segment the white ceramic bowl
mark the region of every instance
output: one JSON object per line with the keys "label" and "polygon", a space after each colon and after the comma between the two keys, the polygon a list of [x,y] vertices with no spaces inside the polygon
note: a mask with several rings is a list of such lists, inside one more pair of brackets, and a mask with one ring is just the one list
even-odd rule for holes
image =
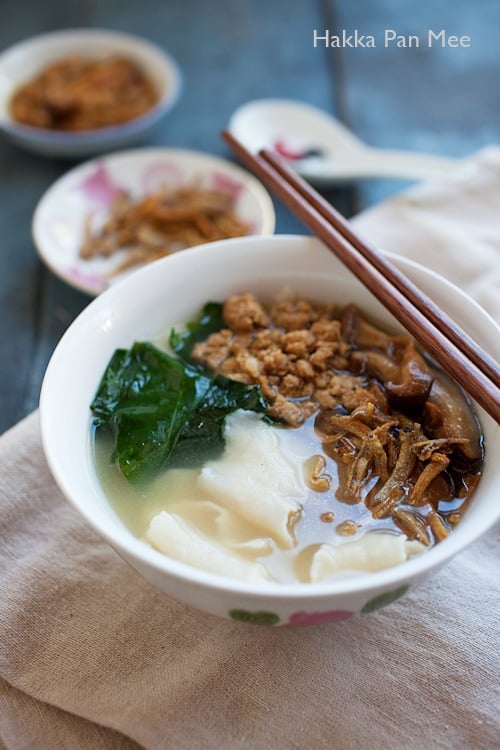
{"label": "white ceramic bowl", "polygon": [[[72,158],[96,154],[135,143],[145,138],[177,101],[181,88],[181,75],[177,63],[167,52],[150,42],[129,34],[95,29],[74,29],[43,34],[17,44],[4,51],[0,56],[0,128],[7,137],[23,148],[44,155]],[[159,93],[158,103],[143,115],[123,124],[78,132],[61,132],[24,125],[14,121],[9,112],[9,101],[14,91],[49,64],[70,55],[79,55],[97,59],[114,55],[124,56],[140,65],[156,86]]]}
{"label": "white ceramic bowl", "polygon": [[[150,339],[169,329],[172,323],[192,318],[207,299],[222,299],[235,291],[250,290],[267,297],[289,283],[306,297],[334,301],[340,304],[355,302],[384,325],[401,328],[363,286],[314,238],[278,235],[225,241],[193,249],[147,266],[102,294],[83,311],[61,340],[48,366],[41,394],[41,425],[43,444],[51,471],[63,492],[78,511],[138,572],[166,593],[193,606],[221,616],[279,625],[307,624],[334,621],[369,612],[394,600],[485,532],[500,517],[499,428],[479,407],[477,411],[485,437],[486,453],[484,472],[472,504],[459,526],[441,544],[399,566],[347,580],[314,584],[278,585],[239,582],[201,571],[166,557],[132,535],[110,505],[98,481],[89,451],[90,403],[114,348],[128,346],[135,340]],[[475,337],[494,356],[500,355],[499,329],[490,317],[460,290],[424,267],[392,255],[393,262]]]}
{"label": "white ceramic bowl", "polygon": [[155,190],[163,183],[176,187],[196,181],[203,187],[217,187],[234,195],[236,215],[250,225],[252,234],[272,234],[275,226],[275,214],[272,200],[262,184],[249,173],[228,161],[202,152],[162,148],[143,148],[104,156],[81,165],[69,172],[53,184],[40,200],[33,217],[32,231],[35,244],[42,259],[54,273],[71,285],[91,295],[99,294],[118,279],[112,272],[123,259],[117,256],[87,260],[79,258],[79,249],[83,240],[86,217],[92,215],[92,226],[99,227],[107,216],[110,203],[117,192],[124,190],[139,198]]}

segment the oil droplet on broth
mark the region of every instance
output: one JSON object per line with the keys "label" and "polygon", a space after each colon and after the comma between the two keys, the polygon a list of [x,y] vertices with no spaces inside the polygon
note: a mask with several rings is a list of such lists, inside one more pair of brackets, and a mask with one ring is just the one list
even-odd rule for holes
{"label": "oil droplet on broth", "polygon": [[345,520],[337,525],[335,529],[336,533],[342,536],[351,536],[356,534],[358,530],[358,525],[353,521],[349,520]]}

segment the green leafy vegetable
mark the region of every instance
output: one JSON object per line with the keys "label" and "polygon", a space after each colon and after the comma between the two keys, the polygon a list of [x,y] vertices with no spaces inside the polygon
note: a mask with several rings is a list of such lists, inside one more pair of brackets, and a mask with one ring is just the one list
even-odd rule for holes
{"label": "green leafy vegetable", "polygon": [[206,339],[211,334],[219,331],[227,326],[223,318],[222,311],[223,307],[221,303],[211,302],[207,302],[203,308],[199,318],[188,323],[184,331],[180,332],[173,330],[170,335],[169,343],[173,351],[184,361],[191,361],[191,354],[195,344]]}
{"label": "green leafy vegetable", "polygon": [[225,416],[239,408],[265,413],[266,403],[259,388],[204,372],[167,354],[148,343],[138,342],[129,350],[117,350],[109,362],[91,406],[95,418],[94,423],[98,429],[109,428],[115,436],[115,449],[113,457],[128,480],[136,482],[149,478],[155,471],[167,466],[200,466],[208,459],[220,453],[224,446],[223,429]]}

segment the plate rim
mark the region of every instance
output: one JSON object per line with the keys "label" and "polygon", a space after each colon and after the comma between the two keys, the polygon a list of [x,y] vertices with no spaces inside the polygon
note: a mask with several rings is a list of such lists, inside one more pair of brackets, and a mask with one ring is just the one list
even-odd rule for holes
{"label": "plate rim", "polygon": [[119,283],[121,277],[104,288],[100,288],[84,279],[78,279],[69,274],[66,269],[56,263],[48,256],[45,244],[41,238],[40,224],[47,206],[58,192],[65,189],[93,166],[97,166],[102,163],[114,163],[131,158],[145,161],[157,158],[169,157],[173,159],[200,159],[207,163],[212,162],[215,168],[217,166],[239,176],[245,185],[251,188],[262,208],[263,229],[254,236],[275,234],[276,215],[273,201],[269,192],[257,178],[238,164],[216,154],[199,150],[173,147],[152,146],[118,151],[100,155],[79,164],[64,173],[47,188],[37,202],[31,220],[31,237],[38,255],[47,268],[56,276],[70,286],[93,297],[97,296],[115,283]]}

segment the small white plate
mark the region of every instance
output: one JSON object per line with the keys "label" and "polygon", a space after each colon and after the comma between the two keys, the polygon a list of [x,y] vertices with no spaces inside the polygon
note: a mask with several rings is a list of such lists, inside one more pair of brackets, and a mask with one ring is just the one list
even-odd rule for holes
{"label": "small white plate", "polygon": [[107,217],[111,201],[118,192],[127,191],[136,199],[156,190],[163,184],[179,187],[195,180],[203,187],[217,188],[232,194],[235,199],[235,212],[240,219],[251,226],[251,234],[273,234],[275,225],[275,213],[271,198],[261,183],[244,170],[223,159],[199,152],[164,148],[149,148],[122,152],[101,157],[85,163],[70,171],[56,182],[42,197],[35,210],[32,227],[33,238],[41,258],[52,271],[69,284],[91,295],[97,295],[126,274],[112,275],[113,270],[123,261],[123,257],[99,258],[85,261],[78,256],[83,239],[86,218],[90,215],[93,227],[99,227]]}
{"label": "small white plate", "polygon": [[[87,157],[136,143],[146,138],[177,101],[182,87],[182,76],[176,61],[164,50],[149,41],[130,34],[99,29],[73,29],[42,34],[14,45],[0,54],[0,130],[12,141],[24,149],[41,154],[63,158]],[[121,124],[84,131],[58,131],[24,125],[15,121],[10,115],[9,104],[13,92],[21,85],[33,77],[49,64],[72,55],[80,55],[87,58],[98,59],[115,55],[125,57],[137,63],[154,83],[158,92],[159,98],[155,106],[140,116]]]}

